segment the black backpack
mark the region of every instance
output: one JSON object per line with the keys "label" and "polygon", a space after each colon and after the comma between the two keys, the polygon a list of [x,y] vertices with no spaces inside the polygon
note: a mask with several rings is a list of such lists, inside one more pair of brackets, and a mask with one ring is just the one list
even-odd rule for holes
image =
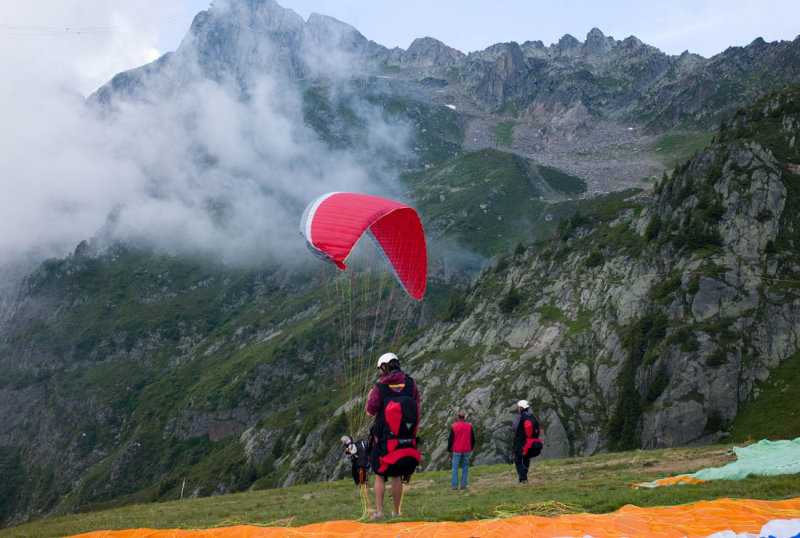
{"label": "black backpack", "polygon": [[389,476],[410,476],[420,463],[421,455],[417,447],[418,440],[416,436],[419,424],[419,406],[413,396],[414,392],[414,381],[410,376],[406,376],[404,385],[393,385],[377,384],[382,395],[383,405],[375,425],[374,434],[377,442],[378,454],[377,462],[373,459],[373,471],[379,474]]}
{"label": "black backpack", "polygon": [[369,461],[369,456],[367,447],[363,440],[355,440],[353,444],[356,450],[356,453],[349,456],[351,463],[351,471],[356,485],[366,484],[367,476],[370,464]]}
{"label": "black backpack", "polygon": [[543,443],[540,438],[541,432],[541,428],[535,416],[529,412],[524,412],[521,419],[520,424],[517,428],[521,428],[524,436],[524,441],[521,447],[521,457],[532,458],[538,456],[541,452],[543,447]]}

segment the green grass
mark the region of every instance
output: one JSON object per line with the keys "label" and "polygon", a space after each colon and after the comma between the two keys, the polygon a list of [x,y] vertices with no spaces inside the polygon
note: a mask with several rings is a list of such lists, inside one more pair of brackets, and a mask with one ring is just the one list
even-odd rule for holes
{"label": "green grass", "polygon": [[491,136],[492,140],[500,146],[509,148],[513,147],[513,133],[515,125],[515,122],[511,121],[504,121],[495,125],[490,128]]}
{"label": "green grass", "polygon": [[[614,453],[590,457],[533,461],[531,485],[518,486],[512,465],[479,466],[471,468],[469,489],[465,492],[451,491],[449,471],[421,472],[415,474],[403,500],[404,516],[391,521],[457,521],[515,515],[534,512],[536,503],[564,503],[574,512],[605,513],[612,512],[627,504],[646,507],[675,505],[725,497],[776,500],[800,497],[800,476],[790,475],[637,490],[632,489],[632,484],[723,465],[732,461],[729,445]],[[359,519],[363,513],[361,502],[352,481],[346,480],[218,496],[130,506],[111,510],[78,514],[0,530],[0,536],[31,537],[63,536],[104,529],[149,528],[173,528],[196,529],[239,524],[299,526],[323,521]]]}
{"label": "green grass", "polygon": [[548,185],[555,190],[564,193],[579,194],[586,191],[586,185],[585,181],[577,177],[563,172],[555,168],[544,165],[537,165],[537,170],[539,174]]}
{"label": "green grass", "polygon": [[735,442],[744,442],[750,439],[756,440],[766,438],[773,440],[792,439],[798,436],[798,424],[800,424],[800,352],[784,361],[774,370],[766,381],[759,384],[761,395],[756,399],[747,403],[739,412],[731,429],[731,440]]}
{"label": "green grass", "polygon": [[703,132],[677,132],[673,131],[661,135],[655,141],[651,143],[650,148],[657,156],[660,161],[667,167],[674,167],[688,160],[696,152],[707,146],[711,141],[713,137],[713,133]]}
{"label": "green grass", "polygon": [[526,243],[549,236],[555,231],[559,220],[580,211],[586,211],[598,205],[628,197],[637,191],[629,190],[586,199],[565,199],[559,202],[548,202],[541,198],[545,190],[551,189],[567,196],[576,195],[586,189],[583,180],[549,167],[538,165],[514,154],[493,149],[484,149],[479,151],[462,153],[442,165],[425,171],[407,174],[404,179],[416,197],[415,207],[423,216],[426,226],[486,256],[494,256],[510,253],[520,243]]}

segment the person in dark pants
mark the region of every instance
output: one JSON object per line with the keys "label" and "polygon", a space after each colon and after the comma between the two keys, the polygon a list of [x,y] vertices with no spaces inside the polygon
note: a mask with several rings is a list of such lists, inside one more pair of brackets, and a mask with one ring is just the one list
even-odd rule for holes
{"label": "person in dark pants", "polygon": [[460,411],[457,416],[457,422],[451,426],[448,441],[448,454],[450,454],[452,463],[452,470],[451,485],[453,490],[459,489],[459,469],[461,469],[461,476],[460,489],[467,489],[468,471],[471,453],[474,447],[475,440],[474,431],[471,424],[465,421],[465,411]]}
{"label": "person in dark pants", "polygon": [[346,434],[341,439],[341,443],[343,448],[344,456],[350,460],[351,464],[351,470],[354,481],[357,486],[366,484],[369,470],[369,456],[367,448],[365,444],[362,440],[354,440]]}
{"label": "person in dark pants", "polygon": [[534,436],[538,439],[540,431],[538,422],[536,418],[529,410],[529,402],[526,400],[520,400],[517,405],[517,414],[514,419],[511,426],[512,432],[514,436],[514,461],[520,484],[527,484],[531,457],[524,454],[527,445]]}

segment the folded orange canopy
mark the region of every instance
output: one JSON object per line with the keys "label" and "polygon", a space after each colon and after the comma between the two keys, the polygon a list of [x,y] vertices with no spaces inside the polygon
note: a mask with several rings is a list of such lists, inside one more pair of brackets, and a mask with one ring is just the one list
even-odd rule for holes
{"label": "folded orange canopy", "polygon": [[333,521],[292,528],[276,527],[239,526],[198,530],[169,530],[135,529],[112,531],[98,531],[80,535],[80,538],[187,538],[191,537],[234,538],[341,536],[388,537],[453,537],[496,536],[506,538],[517,537],[581,537],[589,535],[595,538],[646,537],[703,538],[717,532],[726,531],[757,534],[766,523],[775,520],[800,518],[800,498],[782,501],[773,501],[721,499],[665,508],[643,508],[627,505],[612,514],[573,514],[554,517],[524,516],[498,520],[480,520],[464,522],[405,522],[385,524],[368,524],[349,521]]}

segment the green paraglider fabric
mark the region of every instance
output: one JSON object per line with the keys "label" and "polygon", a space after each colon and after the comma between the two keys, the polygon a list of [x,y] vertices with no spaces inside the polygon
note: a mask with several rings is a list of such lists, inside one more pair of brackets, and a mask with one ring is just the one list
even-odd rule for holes
{"label": "green paraglider fabric", "polygon": [[782,440],[776,441],[762,440],[757,443],[742,447],[734,446],[733,451],[737,457],[736,461],[721,467],[704,469],[694,473],[661,479],[647,483],[634,484],[634,488],[646,487],[648,488],[679,483],[693,483],[714,480],[740,480],[749,476],[771,476],[785,474],[794,474],[800,472],[800,437],[793,440]]}

